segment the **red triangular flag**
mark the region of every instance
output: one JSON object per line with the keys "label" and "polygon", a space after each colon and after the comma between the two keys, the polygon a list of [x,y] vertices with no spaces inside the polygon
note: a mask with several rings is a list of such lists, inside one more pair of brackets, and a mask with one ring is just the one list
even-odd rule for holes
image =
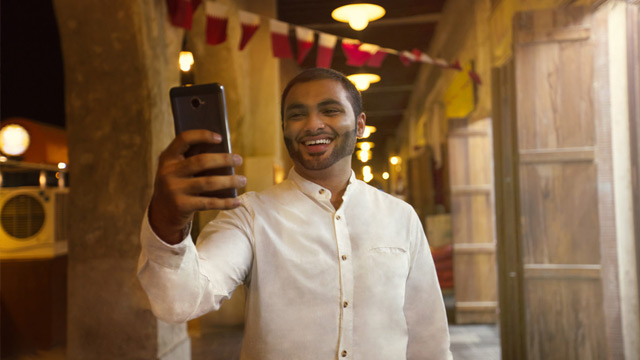
{"label": "red triangular flag", "polygon": [[316,64],[317,67],[330,68],[334,49],[337,42],[337,36],[329,34],[323,33],[319,33],[318,44],[318,50]]}
{"label": "red triangular flag", "polygon": [[191,0],[167,0],[167,7],[168,13],[171,23],[175,26],[183,28],[190,30],[192,25],[192,20],[193,12],[195,8]]}
{"label": "red triangular flag", "polygon": [[297,60],[298,64],[301,64],[313,45],[314,38],[314,34],[313,30],[297,26],[296,25],[295,30],[297,42]]}
{"label": "red triangular flag", "polygon": [[462,70],[462,68],[458,60],[457,59],[454,63],[449,65],[449,68],[457,70]]}
{"label": "red triangular flag", "polygon": [[289,30],[288,23],[282,22],[274,19],[270,19],[270,24],[272,47],[272,52],[274,57],[283,58],[291,58],[293,57],[289,41]]}
{"label": "red triangular flag", "polygon": [[376,52],[379,48],[379,46],[371,44],[361,44],[358,40],[350,39],[342,39],[342,47],[346,57],[347,57],[347,65],[356,66],[361,66]]}
{"label": "red triangular flag", "polygon": [[408,51],[403,51],[399,54],[399,58],[402,63],[406,66],[408,66],[413,62],[417,59],[416,58],[414,54]]}
{"label": "red triangular flag", "polygon": [[482,82],[478,74],[472,70],[471,69],[468,73],[471,79],[478,85],[482,85]]}
{"label": "red triangular flag", "polygon": [[410,52],[415,56],[416,61],[417,59],[418,61],[421,57],[422,52],[419,49],[415,48]]}
{"label": "red triangular flag", "polygon": [[379,49],[377,52],[372,55],[372,57],[367,60],[366,65],[372,67],[379,67],[383,64],[382,63],[388,54],[388,52],[384,49]]}
{"label": "red triangular flag", "polygon": [[260,19],[259,15],[248,12],[239,9],[239,18],[241,25],[242,31],[241,40],[239,46],[239,50],[243,50],[252,37],[259,27],[260,23]]}
{"label": "red triangular flag", "polygon": [[205,2],[205,8],[207,20],[206,27],[206,40],[208,45],[215,45],[225,42],[227,37],[228,7],[220,2]]}

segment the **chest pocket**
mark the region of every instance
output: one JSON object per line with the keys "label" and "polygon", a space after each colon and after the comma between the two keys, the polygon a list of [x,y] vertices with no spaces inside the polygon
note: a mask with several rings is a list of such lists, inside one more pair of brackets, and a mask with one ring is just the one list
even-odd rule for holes
{"label": "chest pocket", "polygon": [[404,283],[408,275],[409,267],[409,254],[406,249],[399,247],[372,247],[367,254],[370,266],[369,270],[373,278],[385,284],[394,284],[398,285]]}

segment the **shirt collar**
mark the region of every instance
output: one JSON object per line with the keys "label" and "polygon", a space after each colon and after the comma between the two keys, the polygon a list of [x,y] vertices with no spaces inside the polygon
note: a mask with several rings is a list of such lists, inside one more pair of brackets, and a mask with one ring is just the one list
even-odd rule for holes
{"label": "shirt collar", "polygon": [[[294,169],[293,166],[289,172],[288,179],[294,182],[300,189],[304,193],[308,196],[313,198],[331,200],[331,191],[315,183],[304,178],[295,171],[295,167]],[[350,191],[350,188],[356,181],[355,173],[352,170],[343,199],[346,199],[347,195]]]}

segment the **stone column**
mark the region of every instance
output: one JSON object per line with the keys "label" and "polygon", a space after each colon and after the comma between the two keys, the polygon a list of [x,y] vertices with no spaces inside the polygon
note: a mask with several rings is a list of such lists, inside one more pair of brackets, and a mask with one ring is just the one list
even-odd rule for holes
{"label": "stone column", "polygon": [[114,0],[105,2],[66,0],[55,0],[54,4],[59,26],[64,59],[67,127],[70,159],[70,226],[68,278],[68,334],[67,355],[68,359],[190,359],[190,344],[185,325],[174,326],[157,321],[149,309],[149,303],[136,277],[136,267],[139,250],[139,228],[152,188],[157,156],[173,136],[168,90],[179,83],[177,57],[183,33],[168,23],[164,1],[144,0]]}

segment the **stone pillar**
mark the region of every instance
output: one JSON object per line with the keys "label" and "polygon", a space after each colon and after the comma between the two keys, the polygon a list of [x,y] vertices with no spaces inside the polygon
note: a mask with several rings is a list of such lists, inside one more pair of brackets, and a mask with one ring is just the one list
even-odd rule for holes
{"label": "stone pillar", "polygon": [[136,277],[136,267],[139,250],[139,228],[152,188],[157,156],[174,135],[167,91],[179,83],[177,57],[183,33],[168,23],[164,1],[142,0],[115,0],[107,2],[90,2],[70,0],[54,0],[62,44],[65,74],[66,108],[70,161],[70,208],[68,284],[68,334],[67,355],[68,359],[190,359],[190,344],[185,325],[174,326],[158,321],[150,311],[148,301]]}

